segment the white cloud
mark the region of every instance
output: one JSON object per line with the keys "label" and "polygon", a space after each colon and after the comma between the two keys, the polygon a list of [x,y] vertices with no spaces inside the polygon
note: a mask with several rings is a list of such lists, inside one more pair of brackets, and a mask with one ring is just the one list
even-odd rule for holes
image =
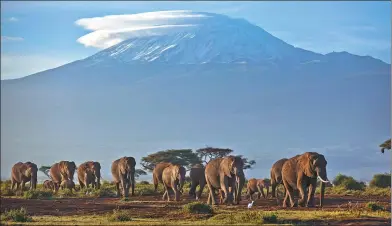
{"label": "white cloud", "polygon": [[8,21],[12,22],[16,22],[20,20],[19,19],[15,17],[12,17],[8,18]]}
{"label": "white cloud", "polygon": [[12,79],[24,77],[38,72],[57,67],[65,64],[71,61],[66,59],[60,59],[49,56],[33,55],[25,55],[5,54],[1,54],[1,80],[8,79]]}
{"label": "white cloud", "polygon": [[13,41],[22,41],[25,40],[21,37],[17,37],[5,36],[1,36],[1,40],[2,42]]}
{"label": "white cloud", "polygon": [[102,17],[88,18],[83,18],[76,21],[75,24],[93,32],[79,38],[77,41],[87,47],[107,48],[132,37],[141,36],[161,35],[176,29],[181,28],[192,27],[200,23],[201,20],[210,16],[205,14],[182,10],[177,11],[162,11],[133,14],[121,15],[111,15]]}

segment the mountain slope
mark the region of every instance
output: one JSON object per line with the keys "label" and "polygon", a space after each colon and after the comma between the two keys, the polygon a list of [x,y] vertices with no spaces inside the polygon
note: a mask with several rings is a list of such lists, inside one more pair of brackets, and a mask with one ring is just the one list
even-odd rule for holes
{"label": "mountain slope", "polygon": [[[374,173],[384,171],[389,164],[388,158],[377,160],[371,150],[378,154],[378,143],[389,135],[390,97],[390,65],[370,57],[362,57],[343,52],[322,55],[294,47],[272,36],[262,29],[243,20],[236,20],[223,16],[209,14],[208,19],[197,21],[197,26],[188,26],[158,35],[140,35],[129,39],[85,59],[20,79],[1,82],[1,125],[2,175],[8,176],[12,164],[18,161],[34,161],[39,165],[67,159],[80,163],[87,160],[96,160],[102,163],[105,179],[110,179],[110,161],[124,155],[134,156],[138,160],[148,153],[171,148],[198,148],[207,145],[229,147],[257,161],[256,170],[247,172],[248,176],[267,177],[269,168],[277,159],[308,151],[317,150],[325,154],[328,161],[328,174],[348,173],[354,176],[369,177]],[[357,161],[352,161],[354,150],[357,157]]]}

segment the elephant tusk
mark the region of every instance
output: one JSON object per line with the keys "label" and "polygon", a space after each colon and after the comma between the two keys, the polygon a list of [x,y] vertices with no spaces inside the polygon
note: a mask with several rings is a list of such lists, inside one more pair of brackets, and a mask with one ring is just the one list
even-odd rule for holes
{"label": "elephant tusk", "polygon": [[327,181],[322,179],[319,175],[318,178],[318,179],[324,183],[329,183],[328,179]]}

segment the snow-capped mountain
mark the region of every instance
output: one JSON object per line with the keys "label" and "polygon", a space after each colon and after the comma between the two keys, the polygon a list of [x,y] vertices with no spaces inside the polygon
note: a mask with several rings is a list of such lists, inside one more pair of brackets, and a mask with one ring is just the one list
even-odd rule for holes
{"label": "snow-capped mountain", "polygon": [[308,62],[312,60],[316,61],[321,59],[322,55],[298,49],[288,44],[273,36],[261,28],[252,24],[242,19],[234,19],[224,16],[215,14],[195,13],[188,13],[191,14],[204,15],[207,19],[196,21],[189,25],[159,33],[148,32],[143,30],[146,35],[138,35],[102,51],[86,59],[97,63],[112,59],[126,63],[145,63],[154,62],[178,64],[228,63],[258,63],[268,60],[278,60],[285,59],[287,60]]}
{"label": "snow-capped mountain", "polygon": [[[355,176],[368,177],[390,165],[389,161],[368,155],[379,152],[377,146],[390,135],[390,65],[371,57],[358,56],[344,52],[323,55],[291,46],[261,28],[241,19],[234,19],[216,14],[183,12],[176,12],[185,20],[179,21],[170,19],[172,12],[154,24],[136,29],[132,27],[124,29],[102,27],[103,37],[94,32],[80,38],[80,42],[90,45],[104,46],[109,42],[114,44],[90,57],[20,79],[1,81],[1,145],[2,155],[1,164],[2,174],[8,175],[12,164],[18,161],[35,161],[38,165],[49,164],[61,160],[75,160],[77,164],[87,160],[101,161],[104,175],[110,175],[110,162],[120,156],[129,155],[137,159],[159,150],[181,148],[200,148],[206,145],[229,147],[257,162],[256,170],[247,172],[247,176],[267,176],[272,163],[280,158],[292,156],[301,152],[318,150],[328,158],[328,174],[332,177],[338,173],[356,172]],[[147,14],[137,18],[156,18],[157,14]],[[352,161],[353,152],[357,157],[356,162]],[[131,22],[134,16],[126,16]]]}

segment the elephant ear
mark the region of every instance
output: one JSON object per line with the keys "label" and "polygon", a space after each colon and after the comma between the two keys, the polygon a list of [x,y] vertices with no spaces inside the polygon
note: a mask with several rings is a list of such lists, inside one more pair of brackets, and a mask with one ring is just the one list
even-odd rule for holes
{"label": "elephant ear", "polygon": [[316,156],[313,153],[307,152],[297,157],[298,162],[300,167],[301,167],[304,174],[309,177],[313,177],[314,176],[313,167],[313,163],[315,159]]}
{"label": "elephant ear", "polygon": [[231,156],[223,158],[222,163],[220,165],[222,171],[223,169],[224,175],[225,175],[230,178],[232,178],[231,173],[234,162],[234,158]]}

